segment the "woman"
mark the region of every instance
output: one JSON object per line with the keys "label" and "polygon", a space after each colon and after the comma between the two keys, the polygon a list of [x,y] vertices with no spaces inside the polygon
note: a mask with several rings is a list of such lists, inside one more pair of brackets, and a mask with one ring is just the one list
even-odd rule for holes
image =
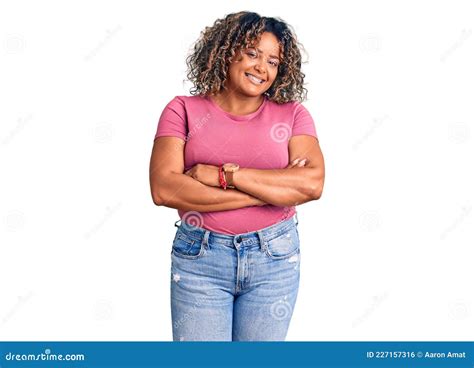
{"label": "woman", "polygon": [[263,17],[251,12],[238,12],[217,20],[212,27],[206,27],[187,59],[188,77],[193,83],[192,96],[177,96],[167,104],[159,119],[150,165],[150,183],[153,200],[156,205],[178,209],[180,222],[171,249],[171,309],[174,341],[264,341],[285,339],[298,293],[300,252],[295,205],[321,198],[324,182],[324,160],[320,149],[313,119],[301,103],[306,96],[301,69],[300,46],[289,26],[280,19]]}

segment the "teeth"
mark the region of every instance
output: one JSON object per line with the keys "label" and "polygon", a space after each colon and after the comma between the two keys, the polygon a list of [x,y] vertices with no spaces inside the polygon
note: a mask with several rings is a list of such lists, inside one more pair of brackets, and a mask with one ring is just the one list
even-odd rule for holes
{"label": "teeth", "polygon": [[259,83],[260,84],[264,82],[264,80],[262,80],[248,73],[245,73],[247,76],[248,77],[256,83]]}

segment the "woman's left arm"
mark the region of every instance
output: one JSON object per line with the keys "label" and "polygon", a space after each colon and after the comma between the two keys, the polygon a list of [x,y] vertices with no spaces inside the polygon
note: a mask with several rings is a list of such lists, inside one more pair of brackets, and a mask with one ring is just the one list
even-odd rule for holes
{"label": "woman's left arm", "polygon": [[[289,161],[293,162],[296,158],[306,158],[306,162],[303,167],[295,166],[282,169],[263,169],[241,168],[233,174],[233,185],[239,190],[257,198],[268,204],[285,207],[297,205],[320,198],[323,190],[325,173],[324,159],[317,139],[309,135],[298,135],[292,137],[289,142]],[[206,185],[219,187],[218,172],[218,166],[198,164],[185,173]]]}
{"label": "woman's left arm", "polygon": [[258,198],[267,203],[279,206],[289,206],[298,205],[310,201],[319,199],[322,194],[325,176],[325,168],[323,155],[320,148],[318,140],[314,137],[309,135],[298,135],[291,138],[289,142],[289,161],[291,162],[296,158],[306,158],[307,160],[304,167],[299,167],[280,169],[260,169],[242,168],[233,174],[233,185],[239,190]]}

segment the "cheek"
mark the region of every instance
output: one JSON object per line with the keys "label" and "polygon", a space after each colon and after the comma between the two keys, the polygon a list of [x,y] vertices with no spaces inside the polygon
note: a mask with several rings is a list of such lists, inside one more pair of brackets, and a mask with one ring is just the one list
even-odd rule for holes
{"label": "cheek", "polygon": [[240,66],[240,67],[244,69],[249,67],[250,65],[251,67],[254,62],[253,59],[251,59],[248,55],[244,54],[241,57],[241,58],[238,63]]}
{"label": "cheek", "polygon": [[271,85],[275,80],[277,76],[277,70],[269,72],[269,81]]}
{"label": "cheek", "polygon": [[228,71],[228,75],[231,82],[235,83],[239,80],[241,72],[241,63],[239,62],[237,62],[230,65]]}

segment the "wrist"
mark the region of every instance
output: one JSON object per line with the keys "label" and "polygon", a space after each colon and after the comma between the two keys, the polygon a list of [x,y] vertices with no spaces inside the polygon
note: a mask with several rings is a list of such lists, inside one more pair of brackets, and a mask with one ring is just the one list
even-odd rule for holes
{"label": "wrist", "polygon": [[241,179],[242,170],[244,170],[244,168],[241,168],[237,171],[232,173],[232,185],[237,188],[239,183],[240,177]]}
{"label": "wrist", "polygon": [[235,163],[226,163],[221,166],[222,174],[221,182],[225,182],[228,188],[236,188],[235,183],[234,176],[239,170],[239,165]]}
{"label": "wrist", "polygon": [[253,197],[252,195],[252,202],[254,206],[261,206],[266,205],[266,203],[260,199],[256,197]]}

